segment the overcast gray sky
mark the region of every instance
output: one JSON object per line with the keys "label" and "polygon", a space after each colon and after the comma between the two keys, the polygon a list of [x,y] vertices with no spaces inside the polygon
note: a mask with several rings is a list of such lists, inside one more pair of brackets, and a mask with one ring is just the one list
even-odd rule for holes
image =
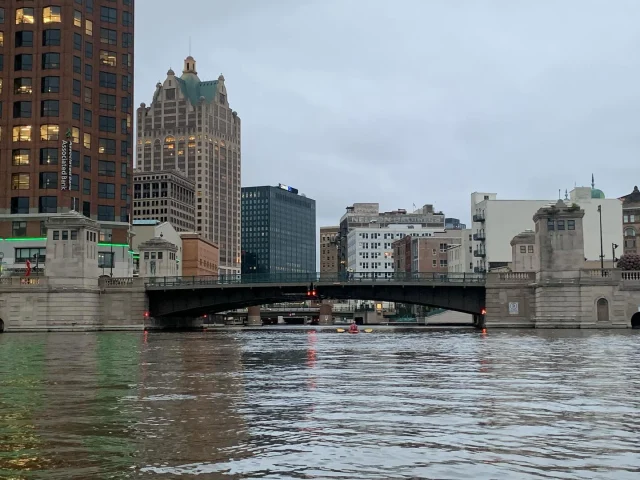
{"label": "overcast gray sky", "polygon": [[243,120],[242,186],[286,183],[317,200],[317,225],[336,225],[346,206],[356,202],[379,202],[384,210],[433,203],[447,214],[469,223],[469,196],[472,191],[496,191],[500,198],[556,199],[558,190],[589,183],[593,171],[597,185],[609,198],[629,193],[640,178],[640,63],[639,0],[342,0],[144,0],[136,2],[136,103],[150,103],[156,82],[164,80],[169,66],[180,72],[188,52],[190,35],[200,80],[212,80],[224,73],[230,104]]}

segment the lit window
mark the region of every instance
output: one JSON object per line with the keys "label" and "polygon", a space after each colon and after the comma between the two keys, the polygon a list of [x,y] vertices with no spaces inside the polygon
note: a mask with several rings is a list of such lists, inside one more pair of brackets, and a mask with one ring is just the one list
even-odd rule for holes
{"label": "lit window", "polygon": [[91,36],[92,36],[93,32],[93,24],[91,20],[85,20],[85,31],[86,35]]}
{"label": "lit window", "polygon": [[16,174],[12,174],[11,183],[11,190],[28,190],[30,187],[30,178],[28,173],[18,173]]}
{"label": "lit window", "polygon": [[12,166],[25,166],[30,164],[30,151],[26,149],[17,149],[12,151]]}
{"label": "lit window", "polygon": [[61,6],[50,6],[43,9],[43,23],[47,24],[48,23],[61,23]]}
{"label": "lit window", "polygon": [[59,140],[59,126],[51,124],[45,124],[40,127],[40,140]]}
{"label": "lit window", "polygon": [[16,10],[16,24],[34,24],[34,8],[26,7],[28,8],[20,8]]}
{"label": "lit window", "polygon": [[72,135],[72,139],[73,143],[80,143],[80,131],[78,127],[72,127],[71,130]]}
{"label": "lit window", "polygon": [[83,136],[83,144],[85,148],[90,149],[91,147],[91,134],[89,133],[84,133]]}
{"label": "lit window", "polygon": [[87,103],[92,103],[92,89],[89,87],[84,87],[84,101]]}
{"label": "lit window", "polygon": [[113,66],[111,67],[116,67],[117,59],[116,61],[117,56],[117,52],[112,52],[101,50],[100,53],[100,61],[102,65]]}
{"label": "lit window", "polygon": [[29,124],[28,126],[17,126],[13,127],[13,142],[26,141],[31,141],[31,136],[32,128]]}
{"label": "lit window", "polygon": [[74,10],[74,26],[79,27],[83,26],[82,25],[82,14],[80,11]]}
{"label": "lit window", "polygon": [[[21,77],[23,78],[18,78],[14,79],[14,94],[18,95],[23,94],[32,94],[32,78]],[[2,80],[0,78],[0,93],[1,91]]]}
{"label": "lit window", "polygon": [[4,38],[3,33],[4,32],[0,31],[0,47],[3,47],[4,45]]}

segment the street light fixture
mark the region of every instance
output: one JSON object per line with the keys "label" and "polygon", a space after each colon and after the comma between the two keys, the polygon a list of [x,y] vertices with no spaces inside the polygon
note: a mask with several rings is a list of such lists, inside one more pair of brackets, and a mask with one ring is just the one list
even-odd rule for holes
{"label": "street light fixture", "polygon": [[618,260],[616,257],[615,253],[616,249],[620,246],[618,244],[612,243],[612,267],[614,268],[616,267],[616,263]]}
{"label": "street light fixture", "polygon": [[35,270],[36,276],[39,276],[39,253],[35,253],[33,256],[33,257],[35,261]]}
{"label": "street light fixture", "polygon": [[602,220],[602,212],[601,205],[599,205],[598,208],[599,217],[600,235],[600,242],[601,252],[600,256],[601,264],[601,270],[604,270],[604,260],[603,245],[603,241]]}
{"label": "street light fixture", "polygon": [[110,249],[110,277],[113,277],[113,267],[114,263],[113,252],[112,233],[107,236],[109,237]]}

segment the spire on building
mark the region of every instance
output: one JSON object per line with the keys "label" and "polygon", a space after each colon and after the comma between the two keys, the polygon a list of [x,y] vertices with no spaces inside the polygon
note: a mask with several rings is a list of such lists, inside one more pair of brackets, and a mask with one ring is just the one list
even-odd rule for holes
{"label": "spire on building", "polygon": [[594,175],[592,172],[592,182],[591,184],[593,190],[595,187]]}

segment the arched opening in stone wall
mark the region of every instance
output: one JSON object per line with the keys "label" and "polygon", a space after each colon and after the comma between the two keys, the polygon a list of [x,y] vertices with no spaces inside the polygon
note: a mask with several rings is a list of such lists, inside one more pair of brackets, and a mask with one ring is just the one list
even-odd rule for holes
{"label": "arched opening in stone wall", "polygon": [[597,322],[609,322],[609,305],[607,299],[603,298],[599,298],[597,302]]}
{"label": "arched opening in stone wall", "polygon": [[1,334],[4,330],[4,323],[2,319],[0,317],[0,332]]}
{"label": "arched opening in stone wall", "polygon": [[632,328],[636,329],[640,329],[640,312],[636,312],[631,318],[631,324]]}

